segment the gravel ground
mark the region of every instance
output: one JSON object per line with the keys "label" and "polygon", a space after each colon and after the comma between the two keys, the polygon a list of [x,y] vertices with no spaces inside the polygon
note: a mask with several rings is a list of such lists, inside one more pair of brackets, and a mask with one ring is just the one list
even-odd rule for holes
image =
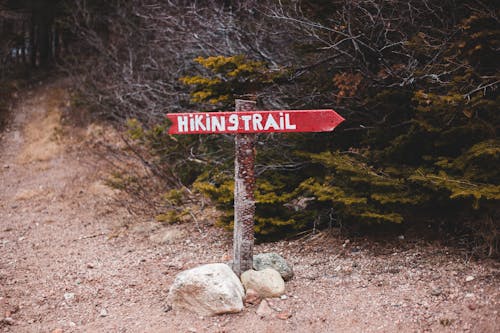
{"label": "gravel ground", "polygon": [[268,300],[273,312],[264,318],[256,314],[257,305],[249,306],[242,313],[206,318],[172,310],[166,302],[166,296],[176,274],[183,270],[207,263],[224,262],[230,259],[232,235],[214,226],[213,218],[216,214],[210,206],[196,208],[197,223],[162,226],[149,216],[133,214],[115,203],[122,193],[106,186],[107,166],[92,148],[97,132],[105,140],[114,133],[112,129],[95,125],[89,129],[61,124],[61,117],[70,103],[63,80],[41,85],[21,98],[0,138],[0,331],[9,332],[500,332],[500,264],[494,260],[472,261],[459,251],[416,239],[396,240],[390,244],[358,239],[350,241],[328,233],[321,233],[296,240],[256,245],[255,252],[278,252],[294,266],[295,277],[286,284],[286,298]]}

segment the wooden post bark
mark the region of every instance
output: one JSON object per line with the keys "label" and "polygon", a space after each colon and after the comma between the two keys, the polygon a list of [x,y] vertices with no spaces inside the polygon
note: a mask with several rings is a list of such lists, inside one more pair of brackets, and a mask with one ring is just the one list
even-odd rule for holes
{"label": "wooden post bark", "polygon": [[[255,174],[254,170],[255,156],[254,150],[255,140],[255,134],[235,134],[235,178],[234,201],[233,267],[233,271],[239,276],[247,270],[252,269],[253,263],[254,227],[255,203],[254,193],[255,187]],[[246,100],[236,100],[236,111],[251,111],[255,110],[256,101]]]}

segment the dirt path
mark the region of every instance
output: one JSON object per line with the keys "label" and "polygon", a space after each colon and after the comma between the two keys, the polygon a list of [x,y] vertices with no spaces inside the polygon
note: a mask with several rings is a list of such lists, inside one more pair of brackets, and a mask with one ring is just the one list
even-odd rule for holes
{"label": "dirt path", "polygon": [[[287,284],[287,298],[270,301],[277,312],[292,314],[286,321],[272,316],[264,318],[257,316],[255,307],[248,307],[240,314],[206,318],[170,310],[165,300],[170,285],[179,271],[202,264],[227,260],[231,247],[231,235],[213,226],[213,221],[199,216],[200,224],[188,223],[178,226],[161,227],[150,218],[134,216],[113,204],[116,191],[104,185],[106,167],[89,147],[89,132],[97,132],[95,127],[89,130],[60,125],[62,113],[69,104],[63,81],[40,86],[24,97],[15,111],[12,120],[0,138],[0,331],[5,332],[424,332],[500,332],[500,266],[494,261],[468,262],[464,254],[406,238],[397,246],[357,241],[348,243],[337,237],[323,235],[298,241],[259,245],[256,250],[262,252],[271,250],[283,254],[294,266],[296,277]],[[166,233],[177,230],[182,237],[166,239]]]}

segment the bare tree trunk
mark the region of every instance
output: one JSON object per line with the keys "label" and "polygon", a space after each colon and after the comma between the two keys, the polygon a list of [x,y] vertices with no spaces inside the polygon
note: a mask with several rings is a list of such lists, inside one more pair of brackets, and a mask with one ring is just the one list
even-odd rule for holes
{"label": "bare tree trunk", "polygon": [[53,55],[54,59],[58,59],[60,55],[60,37],[59,28],[57,24],[54,25],[53,40]]}
{"label": "bare tree trunk", "polygon": [[38,32],[39,54],[39,67],[43,67],[47,66],[51,58],[50,35],[51,29],[51,25],[49,20],[45,14],[41,14],[39,18]]}
{"label": "bare tree trunk", "polygon": [[[236,134],[235,139],[235,175],[234,204],[234,228],[233,251],[233,271],[239,276],[244,272],[253,268],[254,225],[255,205],[254,193],[255,185],[255,173],[254,169],[255,159],[254,149],[255,139],[255,134]],[[256,101],[240,100],[236,100],[236,111],[246,111],[255,110]]]}
{"label": "bare tree trunk", "polygon": [[27,23],[26,20],[23,20],[22,25],[22,45],[21,49],[22,57],[22,63],[25,64],[26,64],[26,28]]}
{"label": "bare tree trunk", "polygon": [[29,45],[30,60],[32,68],[37,66],[37,36],[36,31],[37,33],[35,14],[32,14],[30,30]]}

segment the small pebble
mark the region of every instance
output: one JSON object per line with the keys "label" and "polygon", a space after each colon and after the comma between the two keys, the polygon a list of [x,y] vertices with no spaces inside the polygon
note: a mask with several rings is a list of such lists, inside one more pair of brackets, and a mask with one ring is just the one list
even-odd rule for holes
{"label": "small pebble", "polygon": [[75,295],[74,293],[65,293],[64,295],[64,299],[68,301],[69,300],[74,299]]}
{"label": "small pebble", "polygon": [[357,253],[361,251],[361,248],[356,246],[352,248],[351,251],[353,253]]}
{"label": "small pebble", "polygon": [[465,280],[467,282],[473,281],[475,278],[472,276],[467,276]]}
{"label": "small pebble", "polygon": [[292,317],[292,315],[290,313],[286,312],[282,312],[278,314],[277,313],[276,318],[283,320],[286,320]]}
{"label": "small pebble", "polygon": [[442,294],[442,290],[439,288],[435,288],[431,291],[431,295],[434,296],[438,296]]}
{"label": "small pebble", "polygon": [[473,303],[469,303],[468,306],[468,308],[472,311],[474,311],[477,307],[477,305]]}
{"label": "small pebble", "polygon": [[269,316],[274,313],[274,310],[271,308],[266,300],[263,300],[260,304],[256,311],[256,313],[259,317],[263,318]]}
{"label": "small pebble", "polygon": [[1,322],[7,325],[14,325],[15,322],[14,322],[13,318],[9,317],[7,317],[3,319],[2,318]]}
{"label": "small pebble", "polygon": [[100,312],[100,317],[106,317],[108,314],[107,310],[104,308],[102,308]]}
{"label": "small pebble", "polygon": [[245,304],[254,305],[256,305],[260,303],[261,298],[258,293],[254,290],[252,289],[248,289],[245,296],[244,301]]}

